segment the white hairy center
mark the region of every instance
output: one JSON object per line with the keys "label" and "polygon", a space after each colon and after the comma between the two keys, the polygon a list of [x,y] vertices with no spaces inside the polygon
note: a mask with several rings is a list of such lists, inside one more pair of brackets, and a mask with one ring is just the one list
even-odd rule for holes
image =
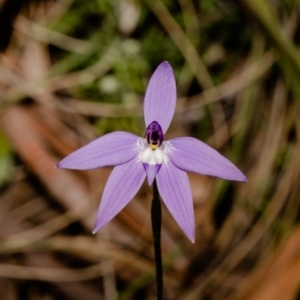
{"label": "white hairy center", "polygon": [[161,144],[160,146],[153,150],[150,147],[146,140],[147,139],[139,138],[135,145],[135,149],[138,153],[138,160],[142,162],[142,163],[146,163],[150,165],[163,164],[161,163],[167,164],[169,160],[168,155],[174,151],[176,150],[173,146],[170,141],[166,141]]}
{"label": "white hairy center", "polygon": [[150,165],[162,164],[162,163],[164,160],[164,154],[162,150],[159,147],[154,150],[153,150],[149,147],[147,147],[141,154],[141,161]]}

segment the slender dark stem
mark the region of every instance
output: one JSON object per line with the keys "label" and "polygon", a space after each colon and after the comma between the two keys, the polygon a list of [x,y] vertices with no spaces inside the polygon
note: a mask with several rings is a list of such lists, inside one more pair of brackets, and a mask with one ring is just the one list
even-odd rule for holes
{"label": "slender dark stem", "polygon": [[153,187],[153,197],[151,211],[152,226],[153,236],[154,250],[156,270],[156,274],[157,296],[157,300],[162,300],[163,298],[163,270],[162,266],[161,243],[161,203],[159,198],[159,194],[156,182],[156,180],[154,180]]}

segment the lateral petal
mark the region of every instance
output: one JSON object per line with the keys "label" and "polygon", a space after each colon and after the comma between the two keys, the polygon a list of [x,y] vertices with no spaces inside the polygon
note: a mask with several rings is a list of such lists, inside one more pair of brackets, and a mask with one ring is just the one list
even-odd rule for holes
{"label": "lateral petal", "polygon": [[135,145],[139,137],[133,134],[126,132],[118,131],[116,132],[110,133],[98,138],[86,145],[80,148],[69,155],[57,164],[57,168],[62,168],[82,170],[93,169],[106,166],[112,166],[122,164],[127,162],[133,159],[137,154],[137,150],[135,149]]}
{"label": "lateral petal", "polygon": [[99,230],[121,211],[136,194],[140,188],[144,180],[145,180],[146,174],[142,163],[137,161],[138,160],[134,159],[122,165],[116,166],[113,170],[105,186],[102,197],[99,207],[94,228],[93,233],[95,233]]}
{"label": "lateral petal", "polygon": [[188,178],[186,172],[179,169],[174,165],[170,162],[167,164],[163,164],[160,170],[156,176],[157,184],[160,195],[165,204],[169,211],[183,231],[190,240],[194,243],[195,237],[195,227],[194,212],[192,195],[190,186]]}
{"label": "lateral petal", "polygon": [[240,181],[247,181],[246,177],[236,166],[214,149],[197,139],[189,137],[182,137],[168,141],[171,145],[172,150],[169,152],[168,156],[172,163],[182,170],[194,172],[205,175],[209,175],[222,178],[224,179]]}
{"label": "lateral petal", "polygon": [[165,134],[170,124],[173,117],[175,111],[176,101],[176,84],[172,68],[168,62],[162,62],[157,68],[153,74],[149,82],[146,92],[144,102],[144,114],[146,126],[147,129],[148,125],[154,121],[157,121]]}

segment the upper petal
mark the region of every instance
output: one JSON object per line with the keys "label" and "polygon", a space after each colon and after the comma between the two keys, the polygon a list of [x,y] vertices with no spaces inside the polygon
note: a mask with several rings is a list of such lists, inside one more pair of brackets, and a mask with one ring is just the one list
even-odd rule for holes
{"label": "upper petal", "polygon": [[195,172],[200,174],[209,175],[231,180],[242,181],[247,181],[246,176],[233,164],[227,159],[214,149],[197,139],[189,137],[183,137],[181,138],[177,138],[169,141],[173,147],[172,148],[168,155],[169,159],[179,168],[183,170]]}
{"label": "upper petal", "polygon": [[122,164],[134,158],[137,154],[135,148],[135,144],[139,138],[139,137],[133,134],[119,131],[107,134],[99,138],[80,148],[69,155],[57,164],[57,168],[63,168],[83,170],[92,169],[107,166],[112,166]]}
{"label": "upper petal", "polygon": [[162,198],[169,211],[183,231],[190,240],[194,243],[195,237],[195,225],[193,203],[191,190],[188,178],[186,172],[179,169],[174,165],[170,162],[167,164],[163,164],[160,170],[156,176],[157,184],[160,195]]}
{"label": "upper petal", "polygon": [[123,209],[130,200],[134,197],[141,186],[146,176],[143,166],[143,164],[134,159],[129,162],[114,168],[105,186],[101,201],[99,207],[94,228],[93,233],[99,230],[105,225],[117,214]]}
{"label": "upper petal", "polygon": [[153,74],[150,80],[146,91],[144,103],[144,115],[146,126],[147,127],[151,122],[156,121],[159,123],[164,133],[166,132],[170,124],[173,117],[176,105],[176,84],[172,68],[168,62],[162,62],[157,68]]}

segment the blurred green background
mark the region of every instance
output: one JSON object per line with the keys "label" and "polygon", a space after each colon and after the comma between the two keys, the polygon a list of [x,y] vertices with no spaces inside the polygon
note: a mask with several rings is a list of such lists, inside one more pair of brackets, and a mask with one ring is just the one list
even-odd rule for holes
{"label": "blurred green background", "polygon": [[196,222],[196,243],[191,245],[164,207],[163,212],[162,244],[165,269],[165,299],[242,300],[284,300],[300,299],[300,230],[298,224],[300,217],[300,54],[300,2],[295,0],[177,0],[84,0],[1,0],[0,6],[0,295],[3,300],[98,299],[155,299],[154,270],[150,217],[151,189],[145,184],[132,202],[111,222],[95,236],[91,232],[99,200],[109,173],[109,168],[84,172],[57,170],[53,167],[63,157],[96,137],[115,130],[129,131],[142,136],[144,132],[143,98],[150,76],[158,65],[165,60],[172,65],[176,77],[178,96],[176,113],[166,138],[188,135],[198,138],[212,146],[236,164],[250,180],[246,184],[189,174],[193,193]]}

